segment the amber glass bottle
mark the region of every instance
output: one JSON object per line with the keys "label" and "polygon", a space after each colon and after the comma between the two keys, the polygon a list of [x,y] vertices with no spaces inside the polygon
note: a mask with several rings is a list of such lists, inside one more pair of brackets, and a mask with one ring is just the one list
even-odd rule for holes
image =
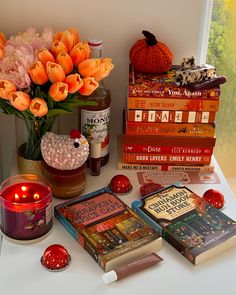
{"label": "amber glass bottle", "polygon": [[[83,98],[83,99],[92,101],[97,103],[96,105],[90,106],[83,106],[79,108],[78,119],[78,123],[80,132],[87,138],[93,139],[97,139],[101,141],[101,166],[105,165],[109,159],[109,140],[110,118],[110,112],[111,98],[110,91],[104,86],[104,81],[100,81],[99,86],[91,95]],[[91,39],[88,43],[91,49],[91,58],[102,58],[102,40],[96,39]]]}

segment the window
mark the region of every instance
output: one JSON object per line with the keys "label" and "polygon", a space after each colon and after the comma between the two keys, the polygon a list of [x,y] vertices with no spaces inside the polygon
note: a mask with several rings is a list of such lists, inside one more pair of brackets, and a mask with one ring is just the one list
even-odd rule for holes
{"label": "window", "polygon": [[227,178],[236,178],[236,151],[235,147],[236,141],[236,53],[235,49],[236,45],[236,34],[235,30],[236,20],[236,0],[214,0],[212,14],[212,18],[209,37],[207,59],[207,63],[211,64],[216,66],[217,74],[220,75],[225,75],[227,78],[227,83],[221,86],[220,108],[216,118],[216,136],[217,136],[215,152],[215,156],[224,173]]}

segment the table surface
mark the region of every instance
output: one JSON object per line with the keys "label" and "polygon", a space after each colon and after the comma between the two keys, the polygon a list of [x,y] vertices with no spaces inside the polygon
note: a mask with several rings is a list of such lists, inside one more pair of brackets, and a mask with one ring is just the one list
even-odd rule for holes
{"label": "table surface", "polygon": [[[211,259],[198,266],[194,266],[185,258],[167,243],[164,240],[162,248],[158,253],[165,261],[152,267],[109,285],[105,285],[102,281],[102,277],[103,271],[90,256],[70,235],[59,223],[54,217],[54,223],[53,228],[49,236],[42,241],[37,243],[25,245],[21,245],[11,242],[4,238],[1,245],[0,268],[0,293],[6,295],[11,295],[16,294],[21,295],[42,294],[42,292],[52,292],[59,295],[72,293],[87,294],[126,294],[129,292],[137,294],[153,294],[154,291],[160,294],[199,294],[203,293],[218,294],[232,294],[235,285],[236,263],[236,248],[232,248],[214,258]],[[133,186],[132,192],[127,195],[119,197],[130,206],[132,201],[139,198],[139,190],[140,186],[136,171],[116,170],[116,154],[114,149],[114,156],[111,157],[109,164],[102,168],[100,176],[92,176],[88,175],[85,193],[91,192],[108,185],[112,177],[118,174],[123,174],[128,176]],[[53,273],[45,270],[40,263],[40,258],[46,248],[50,245],[56,243],[61,244],[66,247],[72,258],[71,264],[65,271]],[[217,184],[188,184],[187,186],[201,196],[208,188],[213,188],[223,192],[226,200],[226,205],[223,212],[236,220],[236,199],[217,163],[215,162],[216,169],[220,182]],[[54,205],[61,203],[63,200],[53,199]]]}

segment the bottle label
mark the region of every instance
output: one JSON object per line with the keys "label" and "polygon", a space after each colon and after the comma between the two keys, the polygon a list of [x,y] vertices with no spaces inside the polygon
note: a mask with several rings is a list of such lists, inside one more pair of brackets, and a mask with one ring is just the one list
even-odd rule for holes
{"label": "bottle label", "polygon": [[101,158],[109,153],[109,139],[110,117],[110,106],[109,108],[99,111],[94,111],[82,109],[81,112],[81,131],[83,135],[87,138],[98,139],[101,141]]}

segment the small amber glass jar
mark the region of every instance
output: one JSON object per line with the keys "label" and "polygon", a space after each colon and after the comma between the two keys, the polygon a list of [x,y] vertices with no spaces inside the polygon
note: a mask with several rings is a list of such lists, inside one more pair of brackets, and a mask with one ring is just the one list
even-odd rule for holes
{"label": "small amber glass jar", "polygon": [[44,173],[44,177],[50,182],[52,189],[53,196],[66,199],[67,198],[71,198],[79,196],[84,190],[86,185],[86,178],[87,174],[86,169],[86,164],[84,164],[80,167],[76,169],[70,170],[59,170],[47,165],[46,162],[43,162],[44,167],[43,171]]}

